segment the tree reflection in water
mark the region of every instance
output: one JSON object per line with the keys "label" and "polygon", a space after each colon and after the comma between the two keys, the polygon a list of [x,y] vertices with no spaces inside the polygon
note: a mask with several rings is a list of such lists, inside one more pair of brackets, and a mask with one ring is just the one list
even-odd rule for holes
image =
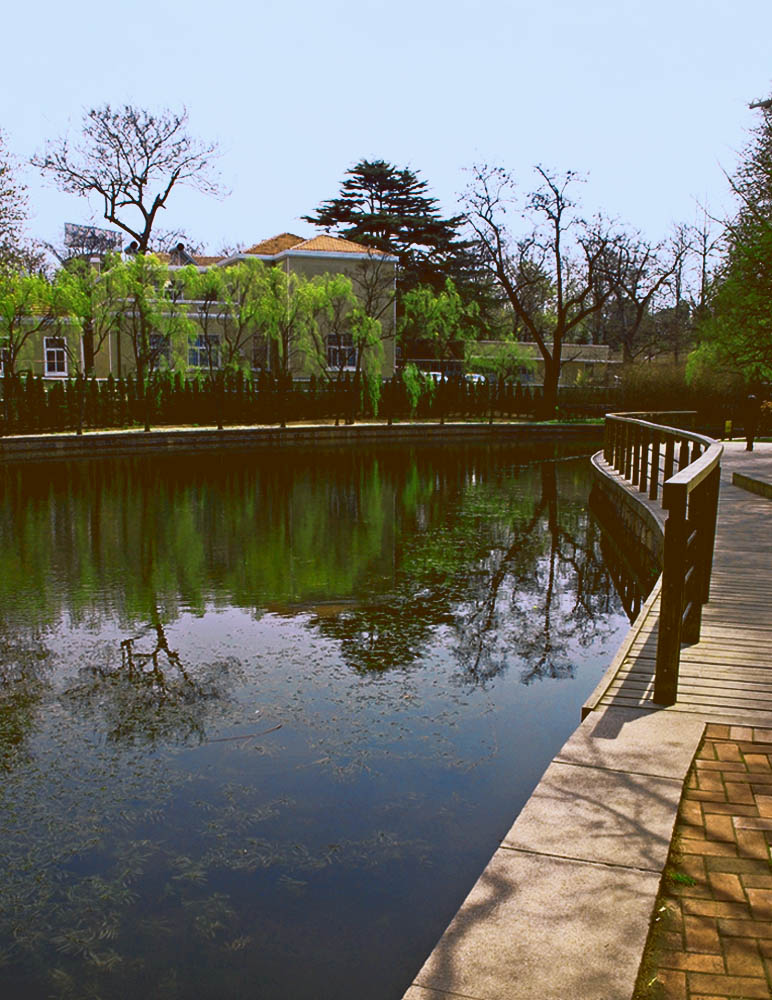
{"label": "tree reflection in water", "polygon": [[[120,641],[120,659],[116,658],[108,646],[99,661],[80,667],[77,682],[65,689],[64,698],[76,709],[94,713],[99,717],[101,729],[109,741],[118,743],[185,744],[204,742],[212,713],[211,704],[224,698],[228,690],[243,673],[237,660],[233,659],[210,664],[198,663],[194,673],[185,667],[178,653],[170,648],[165,629],[155,611],[152,621],[143,632]],[[146,643],[149,637],[152,643],[143,649],[137,643]]]}
{"label": "tree reflection in water", "polygon": [[469,679],[480,684],[498,675],[514,657],[521,665],[521,682],[528,684],[539,678],[573,678],[577,667],[576,650],[597,639],[603,618],[610,611],[613,589],[602,561],[597,530],[584,511],[560,509],[555,463],[542,464],[540,498],[532,515],[514,528],[510,546],[493,550],[487,574],[479,574],[469,610],[458,617],[459,653]]}
{"label": "tree reflection in water", "polygon": [[27,758],[27,738],[34,727],[37,713],[45,692],[50,683],[51,653],[42,642],[11,640],[3,638],[0,642],[0,771],[11,771],[22,760]]}
{"label": "tree reflection in water", "polygon": [[381,671],[418,662],[439,625],[447,625],[453,630],[461,682],[483,687],[513,664],[519,665],[521,682],[528,684],[539,678],[565,678],[575,676],[578,650],[597,640],[604,628],[603,619],[614,607],[614,589],[602,559],[600,531],[576,496],[562,496],[557,484],[561,463],[547,461],[540,466],[540,493],[513,494],[510,482],[484,488],[477,483],[460,498],[452,523],[424,528],[407,548],[397,576],[397,593],[386,599],[311,620],[312,626],[339,641],[344,659],[358,671]]}

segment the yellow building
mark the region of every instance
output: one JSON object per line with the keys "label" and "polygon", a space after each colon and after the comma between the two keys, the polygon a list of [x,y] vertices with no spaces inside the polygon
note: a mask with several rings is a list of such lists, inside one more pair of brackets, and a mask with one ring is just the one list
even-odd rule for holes
{"label": "yellow building", "polygon": [[[284,233],[229,256],[189,255],[181,244],[171,254],[157,254],[173,270],[192,265],[203,271],[212,267],[226,267],[242,262],[259,261],[268,266],[280,267],[287,273],[309,278],[340,273],[350,279],[354,293],[370,315],[380,320],[383,351],[381,367],[382,376],[387,379],[394,374],[396,346],[396,313],[395,290],[397,258],[372,248],[343,239],[324,235],[306,239],[290,233]],[[60,322],[29,338],[17,361],[16,372],[30,372],[48,379],[63,379],[92,368],[88,337],[76,337],[74,331],[68,333],[68,324]],[[118,328],[111,332],[93,355],[93,371],[97,378],[126,376],[134,370],[135,364],[129,337]],[[328,370],[339,372],[357,368],[352,336],[339,333],[326,347]],[[255,337],[244,352],[244,362],[255,370],[272,369],[276,364],[266,340]],[[206,367],[204,347],[199,339],[187,345],[186,370]],[[301,353],[291,359],[290,369],[293,377],[307,377],[314,373],[312,364]],[[167,363],[173,367],[175,363],[170,347],[163,352]],[[193,311],[198,304],[191,302],[187,307]]]}

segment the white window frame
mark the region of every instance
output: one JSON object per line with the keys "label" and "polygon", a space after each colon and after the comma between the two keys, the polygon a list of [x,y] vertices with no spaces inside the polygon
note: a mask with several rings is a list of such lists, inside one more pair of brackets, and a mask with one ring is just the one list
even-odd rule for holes
{"label": "white window frame", "polygon": [[326,340],[326,354],[328,370],[335,371],[357,371],[358,349],[354,344],[352,333],[342,333],[334,335],[327,335]]}
{"label": "white window frame", "polygon": [[44,378],[68,378],[68,359],[66,338],[59,336],[44,338]]}
{"label": "white window frame", "polygon": [[160,371],[162,366],[160,362],[165,361],[167,368],[171,369],[171,347],[170,338],[159,333],[151,333],[149,336],[149,345],[153,371]]}
{"label": "white window frame", "polygon": [[198,334],[188,345],[188,366],[202,370],[209,370],[209,344],[212,349],[212,368],[218,371],[221,367],[221,350],[219,334]]}

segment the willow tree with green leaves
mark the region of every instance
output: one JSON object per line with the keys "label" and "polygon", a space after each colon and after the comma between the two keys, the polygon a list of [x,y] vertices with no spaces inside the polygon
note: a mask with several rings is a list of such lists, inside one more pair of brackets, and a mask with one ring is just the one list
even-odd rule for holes
{"label": "willow tree with green leaves", "polygon": [[170,272],[168,265],[155,256],[137,254],[115,268],[114,275],[118,294],[122,302],[121,335],[128,337],[134,360],[138,389],[144,405],[144,429],[149,432],[153,399],[159,370],[171,367],[174,357],[186,364],[189,339],[194,330],[185,296],[185,283],[183,278]]}
{"label": "willow tree with green leaves", "polygon": [[312,279],[309,286],[313,301],[313,320],[307,327],[308,340],[306,352],[316,377],[322,382],[340,388],[346,378],[352,378],[369,401],[372,411],[377,414],[381,391],[383,356],[382,327],[380,319],[369,314],[354,291],[351,279],[343,274],[327,274]]}
{"label": "willow tree with green leaves", "polygon": [[211,268],[201,272],[189,267],[182,272],[186,297],[190,300],[189,313],[199,361],[198,368],[215,391],[218,428],[222,428],[225,378],[228,373],[240,372],[247,377],[251,377],[252,366],[266,340],[264,334],[266,310],[272,317],[271,303],[266,303],[266,297],[272,295],[267,267],[260,261],[244,262],[224,268]]}
{"label": "willow tree with green leaves", "polygon": [[[475,338],[478,309],[475,303],[464,303],[452,280],[448,277],[442,290],[438,292],[426,285],[420,285],[405,294],[402,301],[403,311],[399,327],[399,337],[413,342],[420,341],[430,344],[435,356],[442,362],[465,356],[467,345]],[[440,420],[444,422],[444,411],[441,407]]]}
{"label": "willow tree with green leaves", "polygon": [[123,285],[119,276],[122,263],[119,256],[108,255],[99,267],[84,259],[74,258],[57,272],[54,281],[59,303],[55,325],[66,352],[68,360],[68,372],[76,375],[78,390],[78,416],[77,433],[82,434],[86,392],[85,379],[94,375],[95,358],[121,327],[123,307]]}
{"label": "willow tree with green leaves", "polygon": [[399,326],[399,333],[402,338],[427,341],[431,344],[437,358],[443,362],[459,355],[463,357],[466,345],[475,337],[478,309],[475,303],[464,303],[452,279],[448,278],[439,292],[427,285],[420,285],[405,294],[402,301],[403,313]]}
{"label": "willow tree with green leaves", "polygon": [[19,363],[28,352],[28,345],[34,344],[37,337],[55,329],[57,321],[68,313],[68,302],[60,287],[53,285],[44,275],[23,273],[10,269],[0,269],[0,352],[4,388],[3,399],[4,427],[8,428],[13,420],[16,384],[18,377]]}
{"label": "willow tree with green leaves", "polygon": [[286,426],[285,394],[292,381],[292,372],[302,368],[308,354],[310,330],[313,324],[316,305],[316,293],[310,281],[294,273],[287,273],[278,266],[266,269],[266,281],[255,314],[256,328],[260,336],[265,338],[268,351],[267,366],[276,379],[279,396],[279,417],[281,427]]}
{"label": "willow tree with green leaves", "polygon": [[[218,268],[211,268],[200,273],[195,267],[185,267],[177,279],[182,283],[186,296],[190,301],[188,315],[192,325],[191,342],[195,349],[194,371],[202,373],[212,390],[215,401],[217,428],[223,429],[224,387],[224,377],[222,353],[224,334],[224,272]],[[187,369],[190,365],[190,356],[184,360]]]}

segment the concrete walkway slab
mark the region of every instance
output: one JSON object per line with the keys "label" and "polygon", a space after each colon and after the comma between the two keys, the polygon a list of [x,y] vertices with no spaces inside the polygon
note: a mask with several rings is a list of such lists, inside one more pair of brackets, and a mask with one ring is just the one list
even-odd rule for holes
{"label": "concrete walkway slab", "polygon": [[684,718],[666,709],[647,712],[622,708],[610,708],[603,713],[591,713],[578,728],[555,757],[555,761],[677,779],[681,781],[687,772],[704,728],[702,720]]}
{"label": "concrete walkway slab", "polygon": [[662,873],[666,863],[684,780],[704,732],[704,721],[669,711],[643,712],[622,708],[589,715],[560,751],[406,995],[404,1000],[429,1000],[448,995],[476,1000],[623,1000],[631,997]]}
{"label": "concrete walkway slab", "polygon": [[[414,981],[414,988],[483,1000],[630,1000],[659,884],[659,873],[636,871],[499,849]],[[410,1000],[433,1000],[434,992],[407,994]]]}
{"label": "concrete walkway slab", "polygon": [[560,763],[552,763],[505,838],[502,846],[548,854],[558,857],[584,860],[656,872],[659,877],[666,863],[682,788],[683,776],[678,779],[626,773]]}

